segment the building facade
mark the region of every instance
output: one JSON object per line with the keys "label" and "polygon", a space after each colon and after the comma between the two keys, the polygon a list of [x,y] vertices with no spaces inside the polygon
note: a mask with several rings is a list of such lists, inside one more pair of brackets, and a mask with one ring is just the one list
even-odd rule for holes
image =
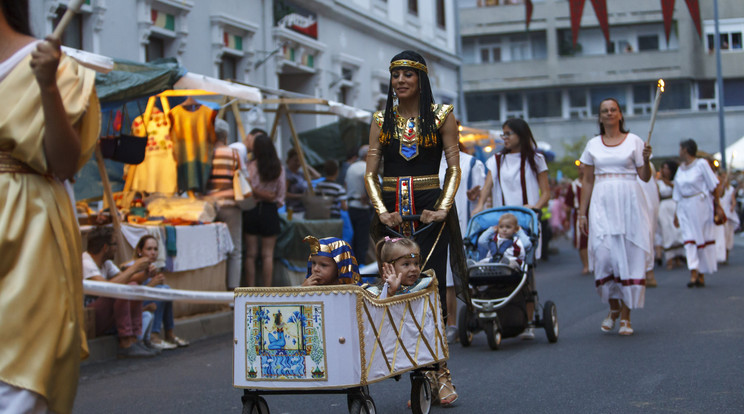
{"label": "building facade", "polygon": [[[712,153],[719,151],[718,102],[719,91],[716,85],[716,63],[713,45],[714,37],[713,2],[700,2],[703,35],[699,37],[685,2],[676,2],[670,37],[666,39],[661,8],[659,1],[635,0],[607,1],[611,42],[606,42],[590,2],[586,1],[576,47],[572,41],[569,2],[565,0],[533,0],[534,10],[529,30],[525,30],[525,7],[522,0],[463,0],[459,2],[463,68],[462,73],[468,125],[489,129],[499,129],[503,121],[511,117],[521,117],[528,121],[537,140],[547,142],[558,155],[562,155],[564,146],[585,137],[590,138],[598,133],[597,119],[599,102],[606,97],[614,97],[621,103],[629,129],[643,138],[647,136],[657,80],[663,77],[667,86],[662,98],[653,134],[654,153],[663,156],[677,154],[679,140],[691,137],[698,141],[700,149]],[[728,145],[744,136],[744,50],[741,43],[744,30],[744,9],[740,0],[718,0],[724,85],[725,131]]]}
{"label": "building facade", "polygon": [[[280,89],[344,103],[373,112],[385,104],[389,80],[388,62],[394,54],[406,49],[418,50],[427,60],[433,89],[438,102],[455,103],[459,92],[457,78],[460,61],[457,55],[456,6],[453,0],[92,0],[86,0],[82,11],[65,34],[64,43],[69,46],[115,58],[143,62],[165,57],[174,57],[191,72],[223,79],[231,79],[257,86]],[[50,33],[64,10],[65,1],[41,0],[31,2],[33,27],[38,38]],[[316,115],[296,115],[295,122],[300,131],[335,121],[335,117]],[[260,113],[244,116],[248,127],[271,127],[273,115]],[[285,144],[288,133],[285,127],[281,137]]]}

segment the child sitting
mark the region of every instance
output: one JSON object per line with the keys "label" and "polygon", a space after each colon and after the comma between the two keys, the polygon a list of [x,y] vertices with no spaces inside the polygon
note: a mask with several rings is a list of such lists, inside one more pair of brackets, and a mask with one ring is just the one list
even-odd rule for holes
{"label": "child sitting", "polygon": [[306,278],[301,286],[314,286],[348,284],[359,284],[361,280],[357,261],[350,246],[346,241],[333,237],[318,239],[312,236],[308,236],[303,240],[310,245],[311,253],[308,259],[308,268]]}
{"label": "child sitting", "polygon": [[496,229],[496,235],[488,242],[488,255],[480,262],[497,263],[505,264],[514,269],[518,269],[525,260],[525,248],[517,234],[520,228],[516,216],[510,213],[505,213],[499,219]]}
{"label": "child sitting", "polygon": [[366,287],[369,292],[381,298],[420,291],[428,287],[434,280],[433,269],[422,274],[420,264],[420,249],[416,242],[410,239],[385,237],[376,244],[377,257],[383,285],[374,285]]}

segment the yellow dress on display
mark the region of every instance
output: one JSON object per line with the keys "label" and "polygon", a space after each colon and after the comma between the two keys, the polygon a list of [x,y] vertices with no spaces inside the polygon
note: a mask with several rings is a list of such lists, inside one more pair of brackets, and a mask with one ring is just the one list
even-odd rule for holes
{"label": "yellow dress on display", "polygon": [[[29,65],[30,55],[23,58],[0,83],[2,106],[0,112],[0,172],[0,196],[0,381],[38,394],[45,398],[50,410],[59,413],[71,413],[77,388],[80,362],[88,353],[83,327],[82,252],[80,233],[69,197],[60,181],[48,175],[43,143],[45,124],[39,86]],[[92,153],[100,130],[100,109],[94,86],[95,74],[63,54],[57,72],[57,83],[70,123],[77,128],[81,142],[82,152],[78,165],[79,170]],[[9,166],[19,163],[28,173],[9,172]]]}

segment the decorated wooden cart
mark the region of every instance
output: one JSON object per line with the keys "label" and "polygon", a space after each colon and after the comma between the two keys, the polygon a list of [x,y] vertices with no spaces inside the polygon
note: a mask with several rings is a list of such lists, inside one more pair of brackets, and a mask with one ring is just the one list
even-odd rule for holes
{"label": "decorated wooden cart", "polygon": [[314,287],[270,288],[240,288],[235,290],[234,349],[234,387],[244,388],[243,413],[270,413],[263,394],[346,393],[350,413],[375,413],[375,406],[366,385],[393,377],[399,379],[402,373],[411,372],[411,400],[413,413],[428,413],[431,403],[431,387],[423,371],[436,369],[436,364],[447,360],[449,356],[436,281],[430,287],[419,292],[379,300],[361,287],[346,285]]}

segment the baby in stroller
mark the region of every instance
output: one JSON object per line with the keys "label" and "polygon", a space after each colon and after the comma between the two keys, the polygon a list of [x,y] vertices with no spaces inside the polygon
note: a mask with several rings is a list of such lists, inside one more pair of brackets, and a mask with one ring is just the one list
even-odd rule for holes
{"label": "baby in stroller", "polygon": [[[483,263],[500,263],[505,264],[513,269],[518,270],[524,262],[526,256],[524,244],[516,233],[521,230],[517,217],[510,213],[505,213],[499,219],[498,224],[494,226],[496,234],[487,242],[488,251],[485,257],[478,262]],[[529,240],[523,230],[522,233],[530,245]]]}

